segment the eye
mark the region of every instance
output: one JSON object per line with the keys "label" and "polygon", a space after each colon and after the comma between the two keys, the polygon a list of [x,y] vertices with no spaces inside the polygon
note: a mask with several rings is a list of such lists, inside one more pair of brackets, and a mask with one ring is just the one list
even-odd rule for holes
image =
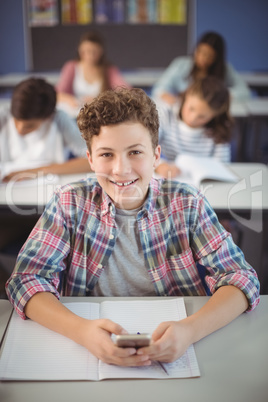
{"label": "eye", "polygon": [[110,153],[104,153],[99,156],[106,158],[113,156],[112,155],[111,153]]}
{"label": "eye", "polygon": [[130,152],[130,155],[137,155],[141,154],[141,151],[135,150],[134,150]]}

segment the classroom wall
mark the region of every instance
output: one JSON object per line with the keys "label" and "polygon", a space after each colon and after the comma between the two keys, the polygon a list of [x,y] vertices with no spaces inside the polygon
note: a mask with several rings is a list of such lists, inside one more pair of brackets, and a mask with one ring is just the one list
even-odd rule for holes
{"label": "classroom wall", "polygon": [[0,0],[0,74],[6,74],[12,72],[25,72],[24,42],[23,31],[23,9],[22,4],[23,0]]}
{"label": "classroom wall", "polygon": [[268,71],[268,24],[267,20],[268,14],[268,0],[196,0],[196,31],[197,37],[207,30],[214,30],[222,34],[226,41],[227,47],[227,58],[234,66],[239,71]]}
{"label": "classroom wall", "polygon": [[[268,8],[268,0],[196,0],[196,24],[195,31],[197,37],[206,30],[216,30],[225,37],[227,45],[227,58],[235,67],[238,71],[268,71],[268,26],[267,22]],[[23,0],[0,0],[0,74],[6,74],[12,72],[23,72],[27,71],[26,63],[24,52],[23,14],[22,5]]]}

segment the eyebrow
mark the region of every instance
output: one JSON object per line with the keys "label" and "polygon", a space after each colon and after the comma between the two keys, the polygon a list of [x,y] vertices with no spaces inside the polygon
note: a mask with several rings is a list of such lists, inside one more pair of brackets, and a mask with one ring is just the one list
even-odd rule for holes
{"label": "eyebrow", "polygon": [[[105,147],[99,147],[101,148],[97,148],[96,151],[111,151],[115,150],[113,148]],[[138,143],[136,144],[130,145],[130,146],[125,149],[126,150],[130,150],[128,149],[134,148],[138,146],[140,146],[144,148],[146,148],[145,145]]]}

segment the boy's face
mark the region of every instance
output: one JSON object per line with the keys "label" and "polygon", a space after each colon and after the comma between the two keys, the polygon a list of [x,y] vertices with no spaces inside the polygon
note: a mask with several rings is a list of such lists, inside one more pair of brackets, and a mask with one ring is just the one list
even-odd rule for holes
{"label": "boy's face", "polygon": [[153,150],[150,133],[142,124],[134,122],[126,122],[119,124],[101,127],[99,135],[93,136],[91,144],[91,155],[87,151],[88,160],[93,171],[95,171],[98,181],[101,186],[114,202],[117,208],[130,210],[140,207],[143,203],[147,195],[149,182],[150,182],[154,169],[157,165],[160,158],[160,145]]}
{"label": "boy's face", "polygon": [[32,132],[38,129],[44,121],[43,119],[37,119],[23,120],[19,120],[15,118],[14,119],[15,126],[16,128],[18,133],[22,136],[23,136]]}

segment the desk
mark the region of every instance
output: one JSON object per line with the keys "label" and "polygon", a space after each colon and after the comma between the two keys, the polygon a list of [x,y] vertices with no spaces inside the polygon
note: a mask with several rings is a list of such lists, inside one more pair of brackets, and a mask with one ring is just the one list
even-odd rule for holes
{"label": "desk", "polygon": [[[237,186],[237,184],[211,181],[206,181],[201,187],[212,206],[217,212],[229,214],[230,210],[237,213],[241,213],[245,216],[253,210],[261,211],[264,210],[268,214],[268,170],[266,166],[261,164],[230,163],[229,167],[242,181],[245,177],[246,184],[245,188]],[[72,182],[77,181],[84,177],[95,176],[88,174],[76,174],[72,175],[63,175],[58,177],[56,181],[54,176],[49,175],[47,180],[38,186],[30,181],[16,184],[10,182],[5,185],[1,184],[0,189],[0,211],[11,211],[16,214],[25,215],[41,214],[44,208],[57,186]],[[258,198],[255,197],[255,204],[252,206],[252,191],[261,190],[262,193],[258,193]]]}
{"label": "desk", "polygon": [[245,149],[241,152],[244,154],[244,160],[254,161],[259,161],[264,163],[268,163],[268,97],[263,97],[259,98],[253,98],[246,102],[246,106],[248,113],[248,117],[247,128],[244,136],[242,136],[243,140],[242,148]]}
{"label": "desk", "polygon": [[13,89],[17,84],[26,79],[33,77],[39,78],[43,78],[49,82],[50,84],[55,85],[58,81],[59,76],[59,72],[43,72],[35,73],[37,72],[28,73],[24,72],[26,73],[11,73],[3,75],[0,75],[0,90],[13,90]]}
{"label": "desk", "polygon": [[[196,343],[195,348],[201,374],[201,378],[187,379],[157,380],[107,380],[98,382],[0,382],[0,398],[2,402],[46,402],[50,400],[54,402],[72,402],[76,400],[80,402],[107,402],[135,402],[139,401],[156,402],[195,402],[227,402],[267,402],[268,388],[267,374],[268,370],[268,350],[267,346],[268,324],[268,296],[261,296],[261,301],[258,307],[251,313],[243,314],[227,326]],[[206,303],[209,297],[184,297],[187,315],[194,313]],[[7,321],[7,302],[0,300],[0,328],[5,328]],[[101,298],[63,298],[63,302],[101,301]]]}
{"label": "desk", "polygon": [[[141,68],[134,70],[122,70],[121,73],[124,78],[131,86],[136,87],[143,87],[150,88],[160,77],[165,70],[162,68]],[[0,75],[0,90],[11,90],[20,82],[28,78],[33,77],[41,77],[43,78],[53,85],[56,85],[59,79],[60,71],[54,72],[43,72],[35,73],[37,72],[29,73],[12,73]]]}
{"label": "desk", "polygon": [[240,74],[250,88],[256,90],[257,94],[261,96],[266,94],[267,96],[268,90],[268,72],[260,73],[245,72],[241,72]]}
{"label": "desk", "polygon": [[[126,81],[131,85],[137,87],[151,87],[158,80],[165,70],[164,68],[141,68],[133,70],[122,70],[121,72]],[[19,82],[32,76],[41,77],[47,80],[54,86],[58,81],[60,71],[56,71],[54,72],[36,72],[12,73],[0,75],[0,89],[13,89]],[[250,88],[255,89],[261,94],[265,91],[267,91],[268,85],[268,73],[239,72],[241,76]]]}
{"label": "desk", "polygon": [[[257,164],[231,163],[229,168],[241,179],[236,183],[232,183],[208,181],[202,183],[201,189],[218,215],[219,219],[232,219],[236,222],[238,234],[244,237],[235,240],[244,252],[247,260],[253,265],[259,276],[261,282],[261,286],[268,281],[268,271],[262,262],[264,250],[268,249],[265,243],[265,235],[268,224],[268,168],[262,164]],[[68,175],[60,176],[58,181],[53,181],[53,177],[44,184],[34,185],[31,182],[17,185],[11,182],[5,185],[0,185],[0,214],[1,218],[0,229],[4,234],[5,242],[7,238],[7,228],[12,225],[16,228],[24,227],[28,226],[33,227],[34,225],[57,186],[79,180],[87,175],[77,174],[79,175]]]}

